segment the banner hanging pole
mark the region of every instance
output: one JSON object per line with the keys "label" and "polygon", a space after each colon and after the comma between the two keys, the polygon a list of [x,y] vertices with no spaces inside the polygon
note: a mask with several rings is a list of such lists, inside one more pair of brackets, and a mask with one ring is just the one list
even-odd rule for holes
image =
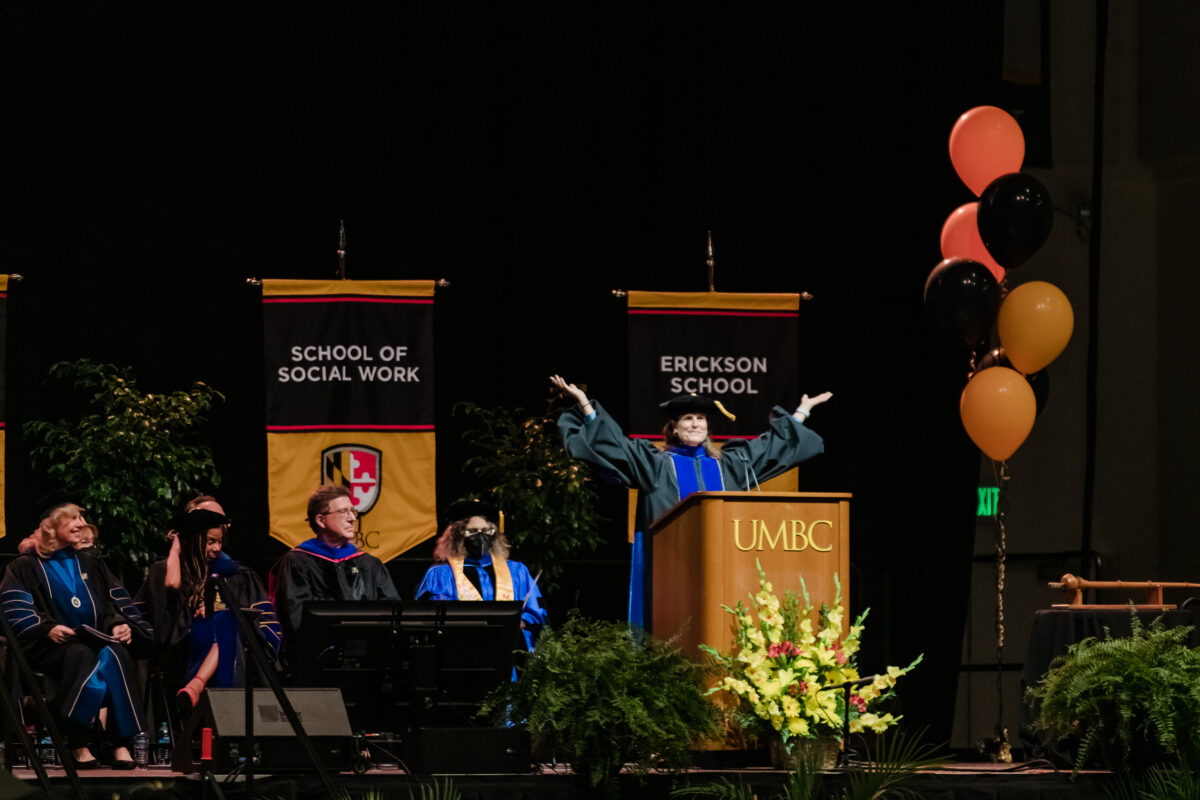
{"label": "banner hanging pole", "polygon": [[708,290],[710,293],[715,291],[714,275],[715,267],[715,258],[711,230],[707,230],[707,251],[706,262],[708,278]]}
{"label": "banner hanging pole", "polygon": [[339,219],[338,249],[337,251],[338,263],[338,269],[337,276],[339,280],[346,280],[346,262],[347,238],[344,223],[344,219]]}

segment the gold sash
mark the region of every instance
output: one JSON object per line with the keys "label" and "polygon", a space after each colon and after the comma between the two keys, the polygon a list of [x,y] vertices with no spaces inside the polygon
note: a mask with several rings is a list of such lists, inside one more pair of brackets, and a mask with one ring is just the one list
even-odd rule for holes
{"label": "gold sash", "polygon": [[[492,554],[492,564],[495,574],[495,601],[510,601],[514,599],[514,593],[511,575],[506,560],[498,555]],[[482,597],[479,592],[463,572],[464,558],[450,558],[448,562],[454,574],[457,595],[460,601],[481,601]]]}

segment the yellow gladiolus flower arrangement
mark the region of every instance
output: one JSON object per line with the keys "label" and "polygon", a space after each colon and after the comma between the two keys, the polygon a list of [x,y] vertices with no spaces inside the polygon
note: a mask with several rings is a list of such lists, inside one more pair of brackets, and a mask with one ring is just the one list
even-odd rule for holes
{"label": "yellow gladiolus flower arrangement", "polygon": [[[841,738],[846,711],[846,692],[830,688],[861,679],[856,660],[867,611],[862,612],[843,636],[844,609],[841,600],[841,588],[836,576],[837,596],[833,605],[822,604],[814,630],[813,608],[801,576],[801,597],[788,590],[781,601],[759,564],[760,591],[751,596],[750,608],[740,601],[735,607],[722,606],[735,617],[735,641],[733,649],[725,654],[708,645],[701,645],[726,675],[708,693],[727,692],[740,699],[738,718],[741,726],[762,738],[778,737],[789,751],[791,739],[831,736]],[[868,683],[852,686],[849,695],[849,729],[853,734],[867,729],[879,733],[896,724],[900,717],[877,713],[878,707],[893,695],[897,679],[921,663],[921,655],[905,668],[889,667]]]}

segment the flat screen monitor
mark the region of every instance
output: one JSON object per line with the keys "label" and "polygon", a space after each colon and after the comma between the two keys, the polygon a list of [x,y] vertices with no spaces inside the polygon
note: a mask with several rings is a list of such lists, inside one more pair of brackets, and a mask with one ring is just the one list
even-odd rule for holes
{"label": "flat screen monitor", "polygon": [[299,643],[292,656],[295,684],[303,686],[329,686],[341,689],[354,729],[399,732],[424,727],[457,727],[488,726],[487,721],[475,717],[482,700],[495,688],[511,678],[518,652],[525,649],[520,626],[522,602],[430,602],[420,603],[323,601],[305,603]]}

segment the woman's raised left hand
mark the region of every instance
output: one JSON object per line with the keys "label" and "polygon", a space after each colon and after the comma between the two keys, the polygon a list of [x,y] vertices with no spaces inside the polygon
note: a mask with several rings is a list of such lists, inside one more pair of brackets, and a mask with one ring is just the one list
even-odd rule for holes
{"label": "woman's raised left hand", "polygon": [[818,395],[811,397],[807,394],[803,395],[800,403],[796,410],[797,415],[802,414],[806,418],[810,415],[814,407],[826,402],[831,399],[833,395],[831,391],[827,391]]}

